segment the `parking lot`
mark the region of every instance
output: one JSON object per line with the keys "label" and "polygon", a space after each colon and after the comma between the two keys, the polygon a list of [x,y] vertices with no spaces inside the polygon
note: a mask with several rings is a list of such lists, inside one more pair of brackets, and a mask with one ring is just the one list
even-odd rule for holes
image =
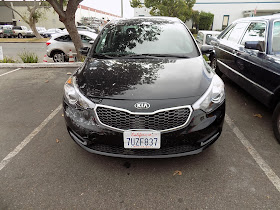
{"label": "parking lot", "polygon": [[77,145],[70,137],[66,130],[61,108],[63,85],[69,76],[67,73],[74,72],[75,68],[34,68],[2,69],[0,71],[0,117],[0,209],[279,209],[280,203],[280,146],[274,138],[271,122],[271,112],[257,101],[225,77],[222,77],[226,84],[226,116],[222,135],[213,145],[203,152],[197,155],[170,159],[126,159],[106,157],[88,153]]}

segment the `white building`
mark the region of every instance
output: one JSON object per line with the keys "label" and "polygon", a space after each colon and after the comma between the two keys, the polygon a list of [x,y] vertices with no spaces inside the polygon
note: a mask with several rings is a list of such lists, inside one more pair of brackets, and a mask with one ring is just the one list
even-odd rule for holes
{"label": "white building", "polygon": [[[81,22],[82,17],[94,17],[105,21],[121,17],[116,15],[106,12],[92,8],[81,5],[79,5],[75,14],[76,22]],[[23,26],[27,26],[29,29],[29,25],[25,23],[19,15],[11,10],[12,9],[7,8],[1,0],[0,2],[0,25],[10,24],[12,25]],[[58,15],[52,8],[48,10],[41,9],[45,14],[44,13],[44,18],[40,19],[40,21],[35,26],[39,26],[47,28],[64,28],[64,25],[61,21],[60,23]],[[27,7],[25,3],[26,2],[20,1],[5,1],[20,13],[20,14],[25,15],[27,14]],[[33,5],[33,1],[27,1],[26,3],[30,5],[31,6]]]}
{"label": "white building", "polygon": [[[194,5],[193,10],[203,11],[206,12],[210,12],[214,14],[214,18],[212,30],[220,30],[226,27],[227,25],[240,18],[254,16],[258,16],[269,15],[277,13],[280,13],[280,0],[196,0],[196,4]],[[150,10],[144,7],[143,3],[143,8],[135,8],[134,12],[134,16],[150,16],[149,12]],[[192,22],[188,20],[187,25],[190,28],[192,28]],[[141,0],[142,3],[145,0]]]}

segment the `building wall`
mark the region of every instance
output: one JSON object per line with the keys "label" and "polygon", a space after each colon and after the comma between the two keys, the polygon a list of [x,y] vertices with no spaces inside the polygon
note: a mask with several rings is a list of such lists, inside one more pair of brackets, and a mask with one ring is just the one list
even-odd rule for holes
{"label": "building wall", "polygon": [[[83,17],[95,17],[100,19],[109,20],[116,18],[119,18],[119,16],[102,11],[91,8],[81,5],[79,5],[77,10],[76,13],[76,23],[81,21],[82,16]],[[51,8],[48,10],[41,9],[44,13],[44,17],[35,25],[38,27],[45,27],[46,29],[53,28],[63,28],[65,27],[63,23],[59,21],[59,17],[57,13]],[[0,21],[2,20],[6,22],[13,22],[13,21],[19,26],[25,26],[29,28],[30,28],[28,24],[24,22],[20,16],[14,12],[14,18],[13,18],[11,10],[5,6],[0,2]],[[26,6],[21,2],[12,2],[13,4],[14,9],[16,9],[20,14],[25,15],[23,14],[28,14]],[[2,12],[1,11],[6,11],[4,12],[6,13]]]}
{"label": "building wall", "polygon": [[[210,12],[214,14],[214,18],[212,30],[222,30],[224,15],[228,15],[229,19],[228,24],[229,24],[236,20],[240,18],[251,16],[256,16],[269,15],[277,13],[280,13],[280,0],[196,0],[196,4],[194,5],[193,10],[197,10],[199,11]],[[150,16],[149,12],[150,10],[143,6],[143,8],[134,8],[134,17],[143,16]],[[187,26],[192,29],[192,22],[187,20]],[[145,0],[141,0],[142,4]],[[254,13],[256,8],[256,15]]]}
{"label": "building wall", "polygon": [[94,17],[96,18],[106,20],[104,21],[111,20],[116,18],[120,18],[121,17],[110,13],[108,13],[103,11],[88,7],[81,5],[79,5],[75,15],[76,19],[76,22],[80,22],[82,17]]}
{"label": "building wall", "polygon": [[[44,14],[43,18],[35,25],[38,27],[45,27],[46,29],[53,28],[63,28],[65,27],[63,23],[59,21],[59,16],[52,8],[48,10],[41,9],[41,10]],[[16,22],[16,25],[21,26],[25,26],[29,28],[30,28],[30,26],[22,20],[22,19],[18,14],[14,13]],[[26,7],[20,6],[14,6],[15,9],[21,14],[26,14],[27,12]]]}
{"label": "building wall", "polygon": [[[255,16],[270,15],[276,13],[280,13],[280,1],[278,0],[227,0],[197,0],[195,6],[194,4],[193,10],[203,11],[206,12],[210,12],[214,14],[213,30],[221,30],[223,21],[224,15],[229,15],[229,20],[228,24],[229,24],[238,19],[241,18],[254,15],[255,8],[256,10]],[[188,27],[192,28],[191,27],[190,23],[188,23]]]}

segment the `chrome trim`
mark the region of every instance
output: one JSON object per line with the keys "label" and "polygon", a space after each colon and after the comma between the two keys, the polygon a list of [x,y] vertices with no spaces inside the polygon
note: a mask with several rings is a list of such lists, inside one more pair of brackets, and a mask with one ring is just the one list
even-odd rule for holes
{"label": "chrome trim", "polygon": [[[273,35],[274,29],[275,25],[274,27],[275,22],[280,22],[280,19],[275,19],[273,22],[272,26],[271,35],[271,50],[270,48],[271,52],[273,52],[274,53],[273,56],[275,53],[275,51],[273,51],[272,44],[273,44],[273,40],[274,36]],[[276,53],[278,53],[277,50]]]}
{"label": "chrome trim", "polygon": [[274,93],[258,84],[255,82],[246,77],[237,71],[233,69],[219,60],[216,61],[218,62],[222,65],[230,70],[241,77],[245,79],[251,83],[257,86],[267,92],[271,95],[275,94]]}
{"label": "chrome trim", "polygon": [[[227,53],[244,61],[251,64],[266,70],[279,76],[280,76],[280,73],[279,73],[275,71],[273,71],[270,69],[255,63],[253,63],[253,62],[246,59],[244,59],[244,58],[232,53],[221,48],[216,46],[216,48],[218,48],[220,50],[225,52],[226,53]],[[270,56],[276,56],[272,54],[267,54],[268,58]],[[227,64],[222,63],[225,65]]]}
{"label": "chrome trim", "polygon": [[[97,113],[96,110],[98,107],[102,107],[110,109],[112,109],[125,112],[129,114],[136,115],[153,115],[162,112],[179,109],[186,108],[188,108],[190,111],[189,115],[186,121],[183,125],[168,129],[162,130],[157,130],[160,131],[162,133],[164,133],[177,130],[182,128],[186,126],[189,122],[191,116],[193,112],[193,110],[191,106],[189,105],[170,108],[161,109],[153,112],[132,112],[128,110],[116,107],[105,105],[100,104],[96,104],[94,109],[94,113],[96,118],[97,123],[107,128],[115,131],[122,132],[126,131],[126,130],[113,127],[110,126],[102,123],[99,118]],[[138,129],[141,130],[145,131],[148,130],[152,130],[150,129]],[[130,130],[132,129],[127,129]]]}

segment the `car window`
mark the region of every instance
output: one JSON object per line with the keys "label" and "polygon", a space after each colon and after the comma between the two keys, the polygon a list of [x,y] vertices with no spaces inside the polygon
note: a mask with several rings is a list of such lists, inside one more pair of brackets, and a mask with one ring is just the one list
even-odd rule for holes
{"label": "car window", "polygon": [[84,35],[81,35],[82,44],[83,43],[88,43],[93,40],[89,37]]}
{"label": "car window", "polygon": [[199,43],[203,43],[203,39],[204,35],[202,32],[199,32],[197,36],[197,38],[196,38]]}
{"label": "car window", "polygon": [[111,24],[106,27],[102,34],[95,50],[96,53],[115,54],[172,54],[174,55],[179,54],[183,54],[189,57],[194,57],[199,55],[199,53],[192,38],[184,25],[180,23],[168,22],[158,22],[147,22],[136,24],[130,23],[118,24],[120,25]]}
{"label": "car window", "polygon": [[63,35],[65,36],[61,36],[54,39],[57,41],[66,42],[70,42],[71,41],[71,37],[68,35]]}
{"label": "car window", "polygon": [[280,53],[280,21],[275,21],[277,22],[274,22],[273,28],[272,47],[272,51],[275,52]]}
{"label": "car window", "polygon": [[239,43],[238,42],[240,39],[248,24],[249,23],[244,23],[240,22],[242,23],[237,23],[234,28],[233,28],[229,34],[229,35],[227,39],[227,40],[235,43]]}
{"label": "car window", "polygon": [[242,45],[245,45],[245,42],[248,41],[265,41],[266,25],[266,23],[262,22],[252,22],[249,26],[241,42]]}
{"label": "car window", "polygon": [[16,30],[21,30],[21,27],[19,26],[15,26],[11,29]]}

